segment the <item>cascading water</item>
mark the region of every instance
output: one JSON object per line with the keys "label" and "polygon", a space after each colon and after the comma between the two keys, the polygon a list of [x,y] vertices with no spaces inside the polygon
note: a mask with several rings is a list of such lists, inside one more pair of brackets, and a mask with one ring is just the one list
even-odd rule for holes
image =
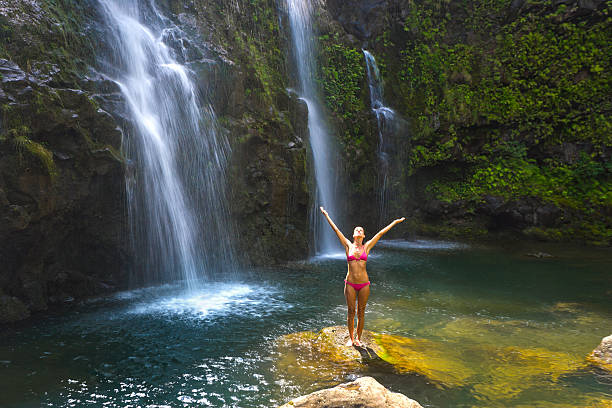
{"label": "cascading water", "polygon": [[287,6],[299,83],[298,95],[306,102],[308,109],[308,124],[310,144],[313,159],[316,190],[314,196],[311,226],[314,234],[314,249],[316,254],[328,254],[339,250],[337,239],[335,235],[319,212],[318,207],[323,205],[332,217],[338,222],[342,219],[337,204],[338,187],[337,178],[339,157],[330,137],[330,133],[325,122],[320,105],[319,94],[314,76],[315,72],[315,48],[312,21],[313,5],[311,0],[287,0]]}
{"label": "cascading water", "polygon": [[[234,270],[234,253],[230,239],[231,231],[226,202],[224,175],[230,150],[228,143],[216,129],[216,119],[211,107],[203,103],[192,77],[192,72],[177,60],[187,57],[182,45],[187,39],[184,32],[160,13],[153,1],[127,0],[99,0],[106,25],[109,54],[101,61],[107,76],[118,84],[127,103],[129,121],[124,140],[124,149],[129,161],[127,187],[130,220],[136,259],[136,273],[139,283],[155,283],[183,280],[189,289],[196,288],[199,279],[207,277],[212,270],[225,276]],[[164,42],[171,42],[179,46],[179,54]]]}
{"label": "cascading water", "polygon": [[366,50],[363,50],[366,62],[368,81],[370,93],[371,108],[376,117],[377,121],[379,141],[377,154],[379,159],[379,173],[378,178],[379,192],[378,199],[380,223],[385,223],[389,216],[389,206],[390,197],[389,174],[391,157],[389,153],[393,148],[392,138],[394,133],[398,131],[398,124],[400,121],[395,112],[384,104],[383,93],[383,83],[374,56]]}

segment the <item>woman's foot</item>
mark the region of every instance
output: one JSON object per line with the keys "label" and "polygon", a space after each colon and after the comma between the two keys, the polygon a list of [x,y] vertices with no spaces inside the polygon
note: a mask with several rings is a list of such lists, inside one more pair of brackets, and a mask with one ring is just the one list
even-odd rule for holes
{"label": "woman's foot", "polygon": [[363,345],[359,339],[353,341],[353,345],[357,347],[363,347]]}
{"label": "woman's foot", "polygon": [[346,344],[347,347],[352,347],[354,345],[354,341],[351,339],[349,339]]}

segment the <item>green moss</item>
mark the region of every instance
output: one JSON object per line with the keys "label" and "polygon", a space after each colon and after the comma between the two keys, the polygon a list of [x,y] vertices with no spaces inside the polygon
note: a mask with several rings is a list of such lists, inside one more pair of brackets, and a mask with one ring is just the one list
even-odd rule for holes
{"label": "green moss", "polygon": [[610,36],[610,4],[594,18],[596,22],[589,25],[584,21],[571,20],[559,23],[557,15],[565,6],[552,10],[541,7],[509,23],[498,26],[505,16],[506,1],[480,1],[465,3],[467,19],[463,22],[466,29],[473,29],[483,40],[475,44],[457,42],[447,31],[449,18],[444,5],[438,2],[424,1],[420,6],[413,5],[403,28],[413,36],[404,46],[398,78],[407,115],[415,119],[415,135],[427,149],[453,125],[461,134],[464,145],[476,135],[460,131],[464,128],[485,123],[508,126],[515,137],[520,137],[534,144],[564,141],[583,141],[592,143],[599,151],[612,145],[612,122],[608,114],[611,105],[608,97],[610,90],[610,55],[612,42]]}
{"label": "green moss", "polygon": [[245,93],[248,98],[256,101],[261,105],[275,105],[277,95],[285,93],[284,53],[281,50],[281,30],[279,26],[276,3],[272,0],[249,0],[241,3],[214,1],[214,15],[209,15],[205,17],[206,24],[216,20],[219,25],[225,27],[231,27],[231,31],[216,30],[211,34],[215,36],[214,43],[222,46],[231,50],[231,58],[242,66],[248,67],[246,88]]}
{"label": "green moss", "polygon": [[[439,175],[427,189],[434,197],[447,203],[458,202],[473,209],[487,194],[513,201],[527,198],[554,205],[564,210],[571,219],[564,221],[568,226],[562,234],[565,240],[569,230],[586,241],[610,242],[609,232],[612,228],[612,221],[609,216],[612,206],[612,165],[609,152],[612,145],[611,92],[612,2],[608,1],[595,12],[578,14],[567,6],[532,0],[519,10],[511,10],[509,2],[500,0],[481,0],[450,3],[425,0],[409,4],[402,31],[393,31],[394,44],[389,48],[379,45],[385,38],[378,38],[378,47],[385,49],[384,59],[387,64],[386,91],[411,121],[413,136],[409,167],[412,175],[432,168]],[[556,231],[546,231],[547,239],[559,239]],[[580,221],[602,219],[599,223]],[[576,156],[575,150],[584,152]]]}
{"label": "green moss", "polygon": [[522,231],[524,234],[531,237],[545,241],[563,241],[565,237],[564,230],[557,228],[546,228],[534,227],[530,227]]}
{"label": "green moss", "polygon": [[491,156],[497,154],[497,158],[490,161],[486,159],[472,168],[463,180],[455,181],[438,180],[429,186],[428,190],[441,200],[448,202],[463,200],[479,202],[486,195],[494,195],[503,197],[509,200],[532,197],[555,205],[561,208],[568,208],[589,214],[612,209],[612,161],[602,163],[583,152],[574,164],[564,164],[550,159],[543,163],[539,163],[524,156],[520,157],[504,156],[499,148],[491,152]]}
{"label": "green moss", "polygon": [[23,18],[30,19],[30,24],[20,25],[14,25],[7,19],[0,15],[0,57],[10,58],[25,69],[30,70],[34,68],[40,71],[51,70],[52,66],[60,69],[54,76],[58,80],[68,84],[76,84],[86,71],[88,66],[94,64],[95,48],[91,42],[90,22],[95,12],[94,3],[88,0],[84,1],[70,0],[44,0],[37,3],[43,11],[37,11],[22,0],[18,0],[12,7],[22,8]]}
{"label": "green moss", "polygon": [[326,106],[340,123],[343,130],[342,134],[345,143],[358,147],[364,142],[363,122],[362,118],[365,107],[363,90],[366,78],[364,57],[360,50],[344,45],[337,34],[333,36],[325,35],[319,37],[320,53],[320,74],[319,79],[325,99]]}
{"label": "green moss", "polygon": [[46,171],[49,176],[53,179],[58,175],[57,170],[53,158],[53,154],[42,145],[29,139],[28,134],[30,132],[28,128],[24,126],[14,129],[10,129],[3,138],[5,140],[9,140],[13,145],[19,154],[21,160],[25,160],[24,155],[27,155],[37,161]]}
{"label": "green moss", "polygon": [[[10,57],[9,50],[8,52],[7,45],[13,41],[13,30],[10,25],[7,19],[2,15],[0,15],[0,58],[5,58],[9,59]],[[1,80],[1,74],[0,77]]]}

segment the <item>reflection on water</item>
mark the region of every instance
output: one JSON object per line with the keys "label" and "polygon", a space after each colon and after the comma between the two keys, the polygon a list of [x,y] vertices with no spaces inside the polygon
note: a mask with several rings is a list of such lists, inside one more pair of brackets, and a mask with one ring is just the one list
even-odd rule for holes
{"label": "reflection on water", "polygon": [[395,365],[342,366],[339,371],[329,364],[324,377],[302,370],[281,370],[283,363],[297,357],[275,346],[275,338],[297,331],[317,331],[326,326],[345,324],[345,311],[342,280],[347,269],[343,254],[281,268],[269,268],[253,271],[239,283],[208,282],[201,291],[186,293],[174,286],[140,289],[86,302],[60,316],[50,316],[6,329],[0,338],[0,406],[174,406],[265,407],[279,405],[293,397],[363,375],[372,375],[391,390],[401,392],[429,407],[567,407],[611,407],[612,375],[585,364],[585,356],[612,330],[611,277],[609,273],[610,252],[545,248],[553,257],[539,260],[525,255],[528,251],[474,248],[451,243],[387,241],[375,249],[367,267],[373,285],[366,315],[366,328],[380,333]]}

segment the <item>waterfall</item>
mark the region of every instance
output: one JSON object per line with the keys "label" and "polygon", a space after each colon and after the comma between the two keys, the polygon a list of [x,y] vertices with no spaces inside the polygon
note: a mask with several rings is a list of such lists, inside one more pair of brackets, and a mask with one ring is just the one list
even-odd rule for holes
{"label": "waterfall", "polygon": [[383,84],[380,73],[373,55],[366,50],[363,50],[366,62],[368,82],[370,94],[371,108],[375,115],[377,122],[379,140],[377,153],[379,161],[378,185],[379,187],[378,200],[379,218],[382,225],[389,217],[390,188],[389,183],[390,159],[391,160],[390,152],[393,151],[393,133],[397,131],[399,121],[395,112],[384,104],[383,93]]}
{"label": "waterfall", "polygon": [[338,240],[319,210],[319,206],[324,206],[334,220],[338,223],[342,218],[337,205],[338,185],[337,181],[338,173],[339,158],[323,115],[317,84],[315,80],[315,46],[312,22],[313,4],[312,0],[286,0],[293,45],[293,51],[298,77],[298,95],[308,106],[308,125],[310,145],[314,167],[315,188],[311,218],[311,225],[314,237],[314,249],[316,254],[328,254],[339,250]]}
{"label": "waterfall", "polygon": [[[123,149],[128,159],[127,178],[127,192],[131,235],[135,251],[137,283],[146,284],[181,280],[190,289],[197,288],[199,280],[209,277],[212,271],[226,275],[234,271],[235,259],[232,243],[224,177],[230,151],[227,140],[218,132],[214,111],[203,99],[195,85],[193,72],[188,68],[183,42],[190,41],[182,30],[161,14],[152,0],[99,0],[107,34],[109,52],[100,60],[106,75],[117,83],[126,102],[128,123],[125,130]],[[178,50],[172,48],[166,43],[172,43]]]}

